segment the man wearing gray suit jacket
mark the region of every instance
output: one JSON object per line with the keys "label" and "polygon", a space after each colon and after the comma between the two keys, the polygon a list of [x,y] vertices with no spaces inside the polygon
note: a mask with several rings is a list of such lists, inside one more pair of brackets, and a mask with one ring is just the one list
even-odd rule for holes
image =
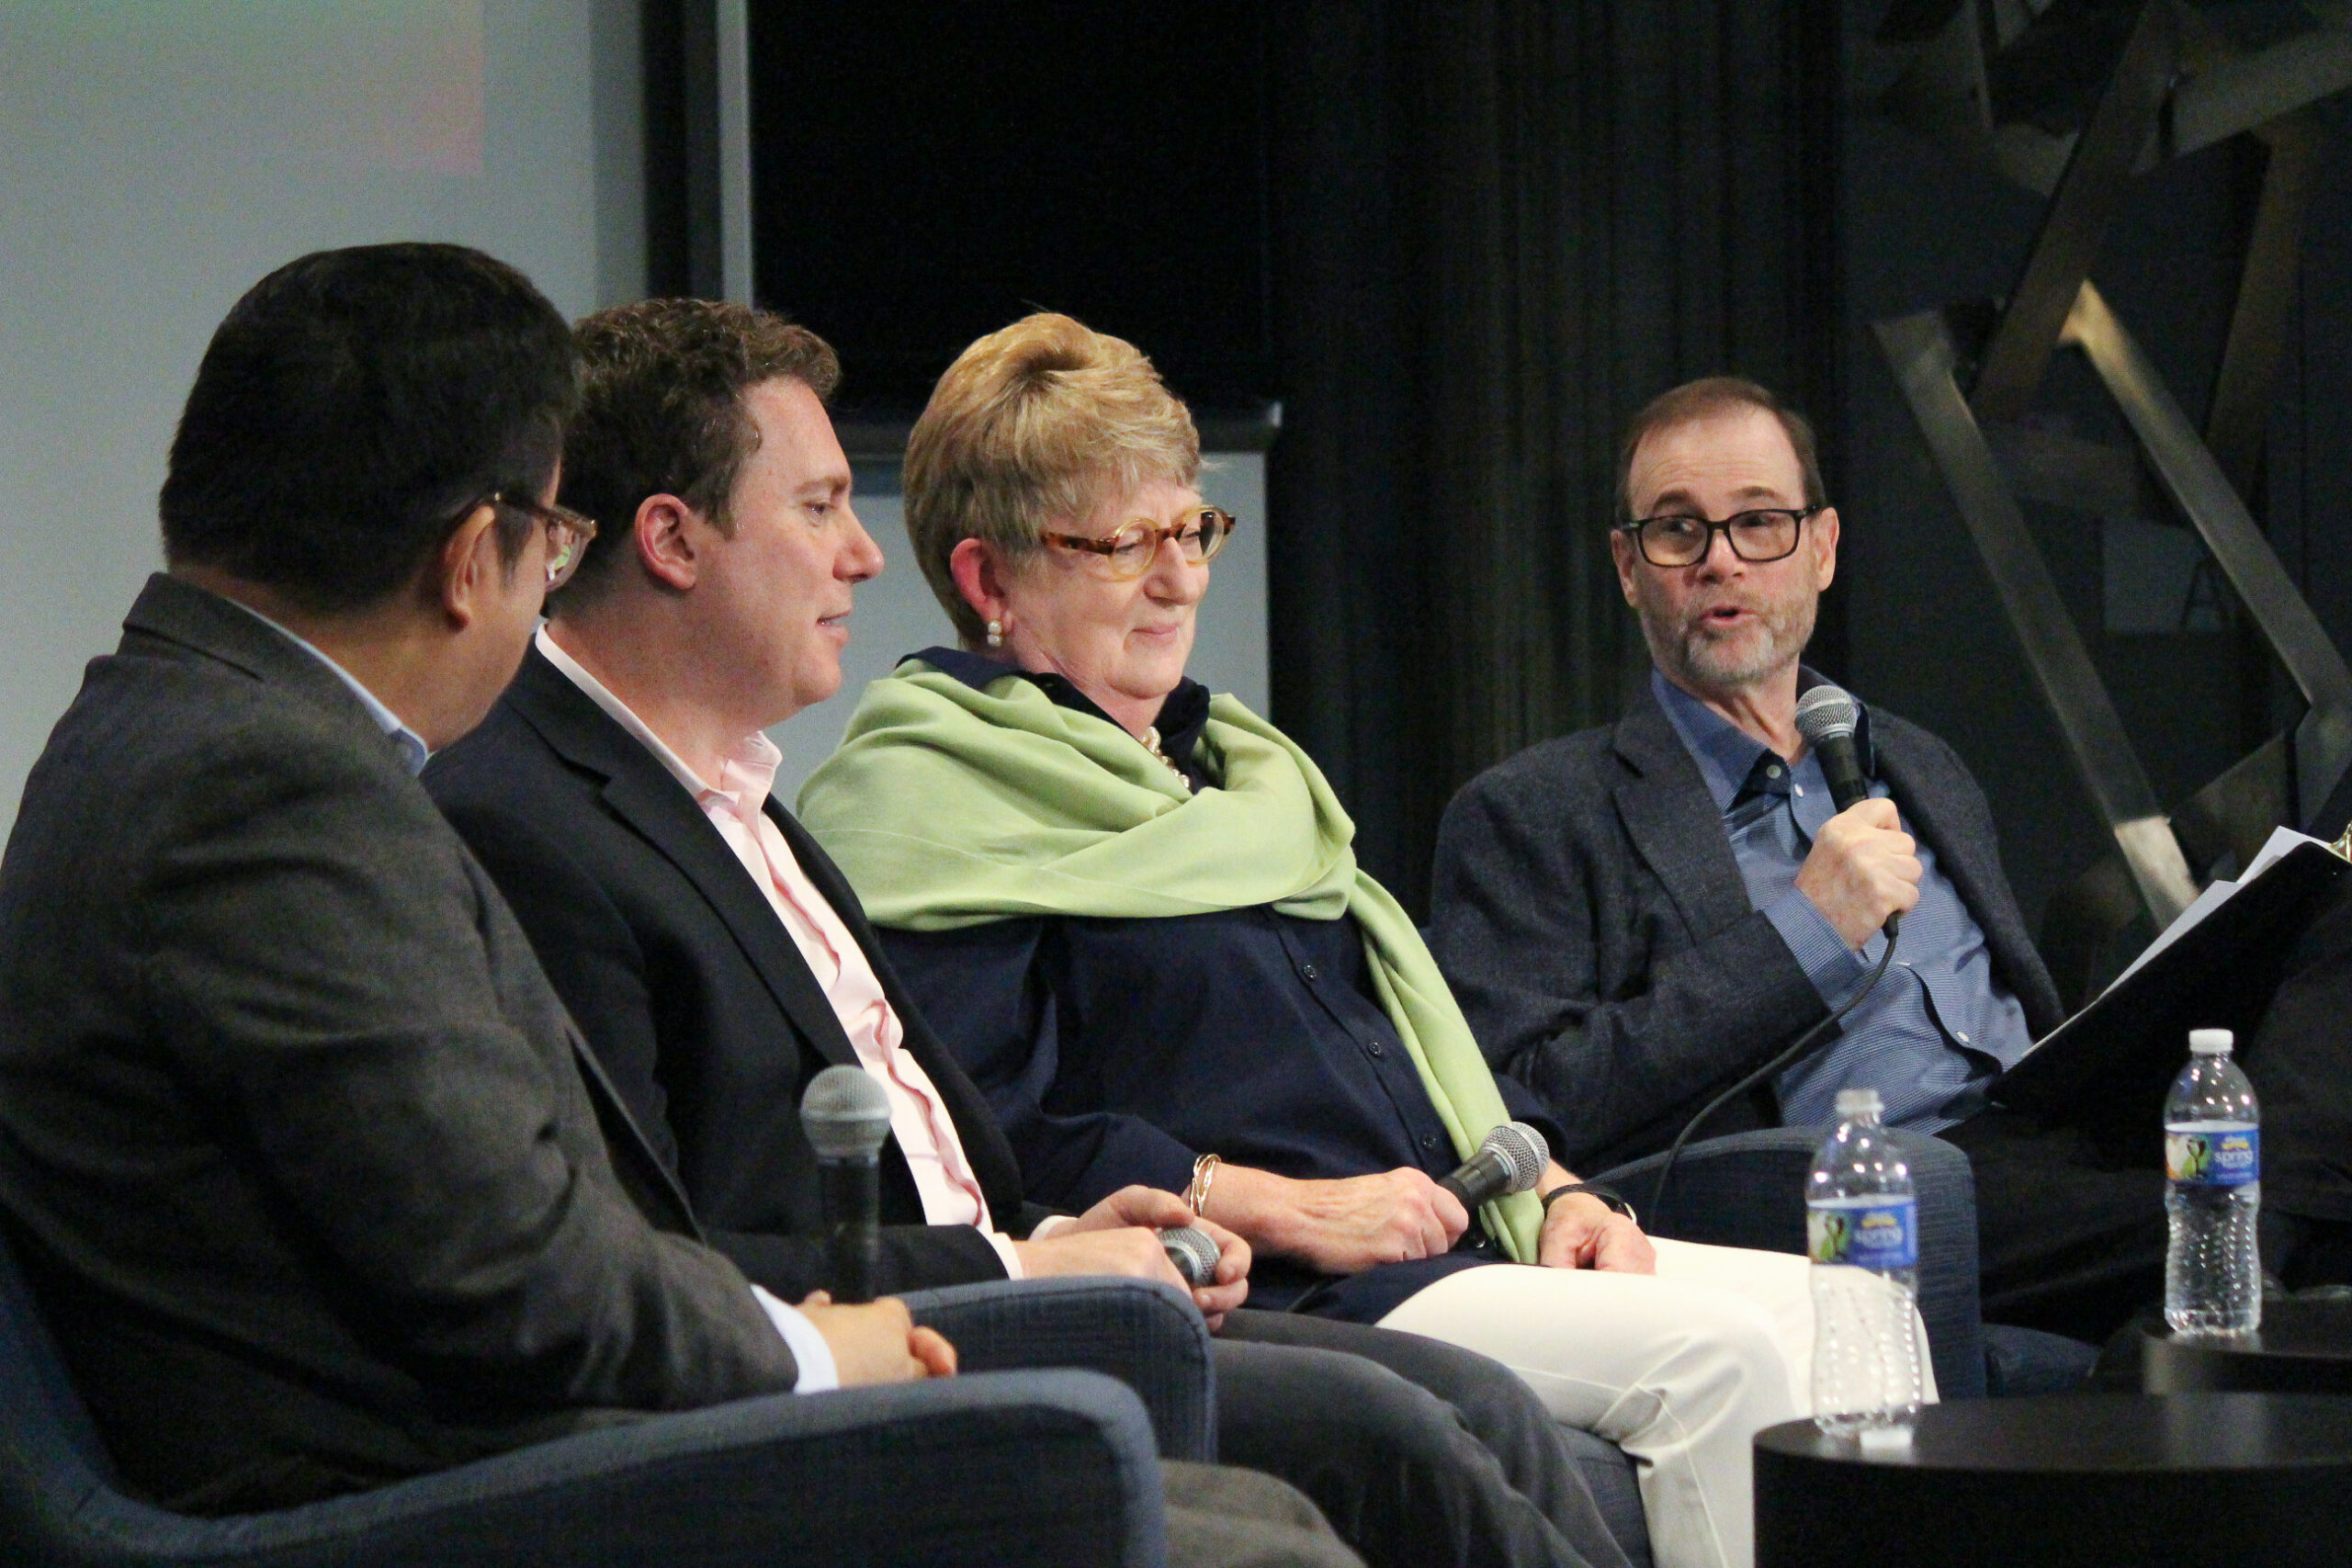
{"label": "man wearing gray suit jacket", "polygon": [[183,1512],[239,1513],[345,1493],[590,1426],[776,1391],[952,1371],[953,1350],[893,1303],[854,1308],[764,1306],[731,1263],[699,1243],[687,1201],[604,1083],[503,900],[413,777],[428,751],[471,728],[514,674],[542,603],[594,527],[550,504],[577,374],[567,325],[518,272],[456,246],[392,245],[306,256],[264,279],[228,316],[209,348],[176,435],[161,503],[169,574],[152,579],[33,769],[0,874],[0,1210],[77,1383],[131,1490]]}
{"label": "man wearing gray suit jacket", "polygon": [[1884,951],[1886,918],[1903,915],[1894,967],[1826,1042],[1705,1125],[1704,1133],[1828,1122],[1839,1087],[1879,1088],[1892,1124],[1940,1134],[1969,1153],[1976,1174],[1986,1316],[2099,1340],[2159,1291],[2165,1237],[2161,1173],[2152,1161],[2119,1161],[2075,1130],[1987,1103],[1987,1088],[2062,1018],[2060,1001],[2006,881],[1985,799],[1956,755],[1936,737],[1883,711],[1865,711],[1860,737],[1873,795],[1839,813],[1793,722],[1818,596],[1834,575],[1839,520],[1824,495],[1810,428],[1761,386],[1721,377],[1674,389],[1636,416],[1623,450],[1613,556],[1655,664],[1647,686],[1621,723],[1535,746],[1471,781],[1445,813],[1435,867],[1430,942],[1491,1061],[1548,1099],[1571,1137],[1564,1160],[1595,1169],[1661,1150],[1700,1109],[1853,997]]}

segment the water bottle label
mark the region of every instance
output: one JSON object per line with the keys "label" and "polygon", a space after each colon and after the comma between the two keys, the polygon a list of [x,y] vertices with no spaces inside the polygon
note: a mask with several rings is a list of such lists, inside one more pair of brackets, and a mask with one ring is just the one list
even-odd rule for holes
{"label": "water bottle label", "polygon": [[2260,1179],[2259,1129],[2251,1127],[2207,1130],[2167,1130],[2164,1140],[2167,1179],[2177,1184],[2220,1187],[2240,1186]]}
{"label": "water bottle label", "polygon": [[1884,1271],[1917,1267],[1917,1203],[1913,1197],[1874,1197],[1808,1202],[1808,1253],[1815,1263],[1851,1265]]}

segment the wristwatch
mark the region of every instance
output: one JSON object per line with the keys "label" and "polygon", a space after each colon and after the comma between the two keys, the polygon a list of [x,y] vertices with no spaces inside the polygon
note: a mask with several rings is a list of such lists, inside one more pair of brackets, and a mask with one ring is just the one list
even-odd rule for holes
{"label": "wristwatch", "polygon": [[1604,1184],[1594,1182],[1576,1182],[1556,1187],[1542,1195],[1541,1202],[1546,1216],[1554,1201],[1567,1195],[1580,1193],[1594,1196],[1614,1212],[1638,1223],[1634,1209],[1620,1193]]}

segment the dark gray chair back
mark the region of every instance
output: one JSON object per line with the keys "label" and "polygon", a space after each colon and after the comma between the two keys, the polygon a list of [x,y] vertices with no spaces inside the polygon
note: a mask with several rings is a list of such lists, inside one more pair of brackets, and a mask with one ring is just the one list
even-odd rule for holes
{"label": "dark gray chair back", "polygon": [[[1150,1421],[1133,1390],[1092,1371],[979,1371],[954,1380],[810,1396],[778,1394],[606,1427],[375,1489],[273,1513],[204,1519],[169,1513],[128,1495],[31,1293],[18,1254],[0,1226],[0,1568],[510,1568],[516,1562],[562,1562],[572,1568],[660,1568],[688,1562],[718,1568],[832,1568],[856,1546],[868,1562],[978,1568],[1164,1567],[1159,1480]],[[1014,1345],[1108,1337],[1147,1369],[1110,1368],[1152,1389],[1180,1439],[1203,1449],[1211,1405],[1197,1314],[1180,1317],[1138,1280],[1069,1280],[940,1310],[986,1319],[1008,1363]],[[952,1475],[941,1469],[946,1454],[965,1461]]]}

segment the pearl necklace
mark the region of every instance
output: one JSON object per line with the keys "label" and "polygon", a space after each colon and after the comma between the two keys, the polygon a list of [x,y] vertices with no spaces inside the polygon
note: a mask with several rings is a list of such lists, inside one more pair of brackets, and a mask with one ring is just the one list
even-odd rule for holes
{"label": "pearl necklace", "polygon": [[1140,739],[1152,757],[1170,769],[1186,794],[1192,793],[1193,786],[1179,765],[1166,755],[1159,743],[1159,735],[1156,727],[1148,727]]}

